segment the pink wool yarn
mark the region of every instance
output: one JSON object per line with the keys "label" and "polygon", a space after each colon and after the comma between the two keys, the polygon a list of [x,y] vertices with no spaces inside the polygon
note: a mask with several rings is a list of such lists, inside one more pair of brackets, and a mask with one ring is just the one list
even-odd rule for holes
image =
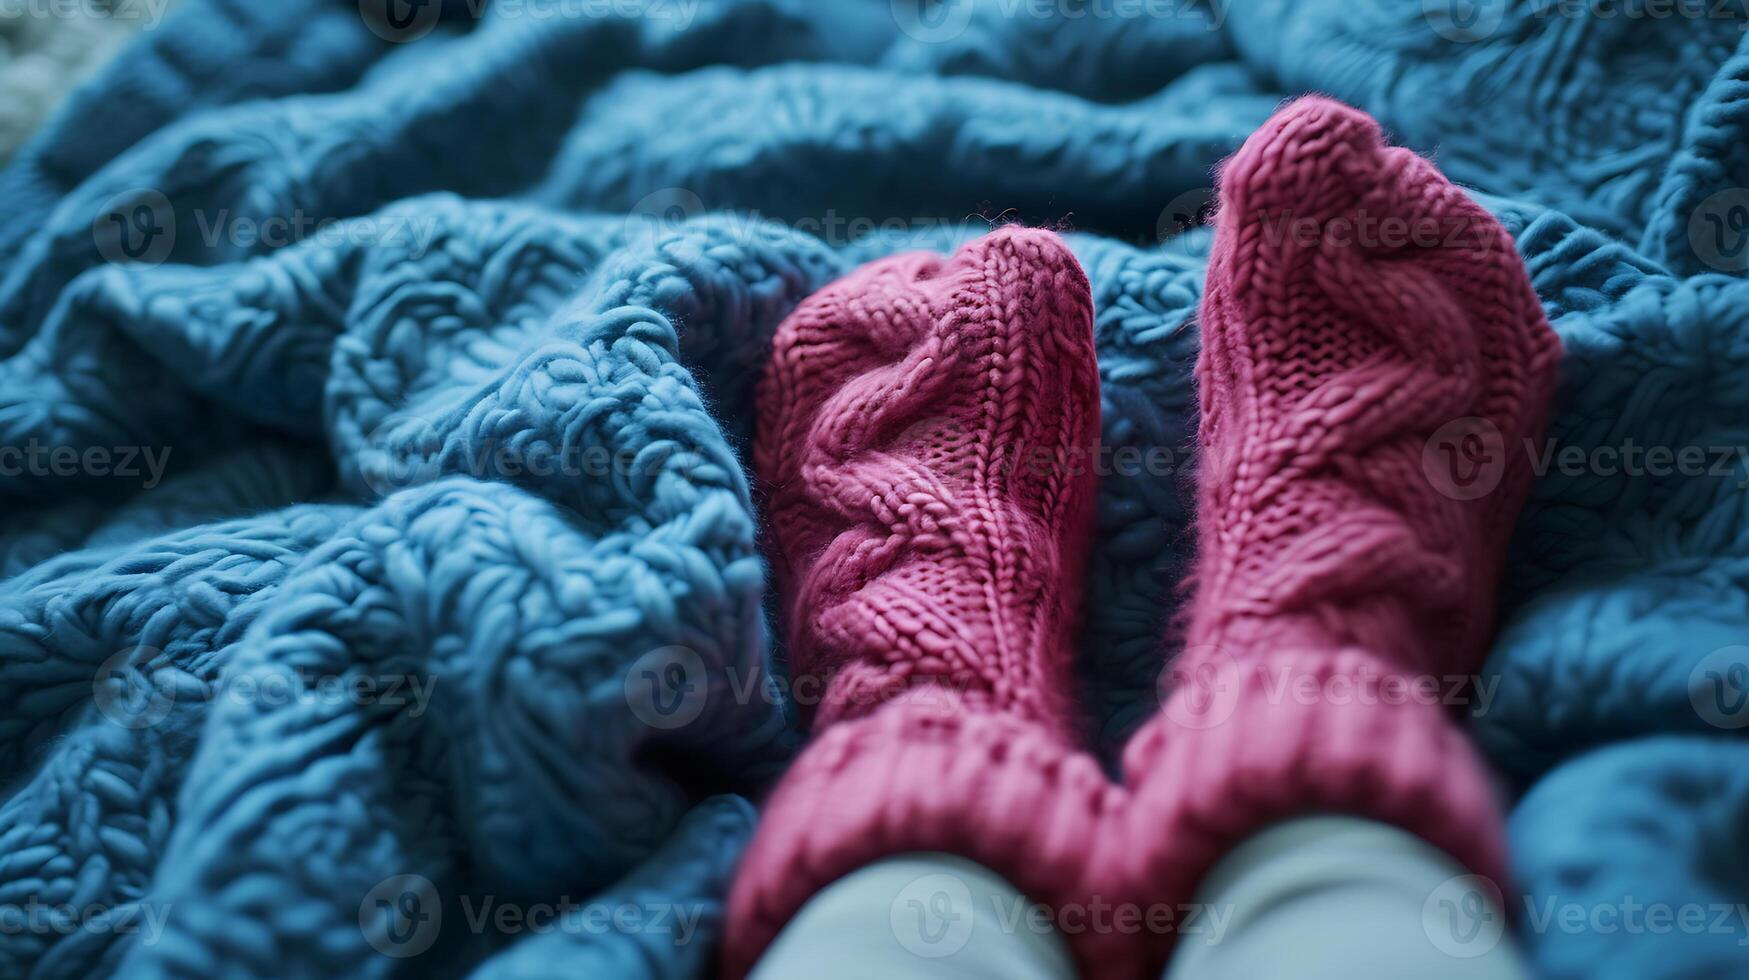
{"label": "pink wool yarn", "polygon": [[1560,350],[1509,237],[1494,219],[1410,150],[1387,147],[1372,118],[1317,96],[1285,106],[1223,168],[1216,239],[1201,314],[1198,553],[1183,650],[1169,652],[1163,709],[1125,748],[1122,787],[1111,785],[1074,740],[1070,650],[1093,492],[1091,471],[1072,460],[1097,438],[1098,397],[1087,280],[1050,233],[1006,228],[946,258],[911,254],[869,266],[809,299],[780,328],[762,388],[755,462],[763,484],[793,675],[826,680],[811,745],[773,794],[731,894],[725,967],[738,977],[814,891],[867,863],[911,851],[948,851],[985,864],[1057,914],[1076,909],[1083,927],[1065,934],[1085,976],[1155,976],[1202,878],[1228,849],[1275,821],[1318,811],[1361,815],[1409,829],[1496,882],[1505,882],[1501,820],[1486,771],[1445,703],[1457,683],[1481,667],[1507,540],[1533,475],[1523,445],[1542,434]]}
{"label": "pink wool yarn", "polygon": [[1072,641],[1091,520],[1094,475],[1085,455],[1098,440],[1098,385],[1088,281],[1060,239],[1045,231],[1007,227],[966,246],[951,258],[918,253],[871,264],[810,298],[781,325],[760,391],[754,463],[768,498],[766,511],[792,675],[825,682],[812,722],[816,737],[769,800],[731,896],[727,964],[730,975],[742,974],[793,913],[819,888],[871,861],[911,851],[949,851],[985,863],[1041,903],[1067,900],[1093,887],[1090,852],[1114,839],[1088,839],[1115,791],[1090,757],[1072,748]]}
{"label": "pink wool yarn", "polygon": [[1506,543],[1534,473],[1523,445],[1541,438],[1560,351],[1508,233],[1421,156],[1385,145],[1377,122],[1350,107],[1315,96],[1290,104],[1253,135],[1223,170],[1216,237],[1201,311],[1198,554],[1185,648],[1170,666],[1171,690],[1163,711],[1125,748],[1126,834],[1134,849],[1124,866],[1137,895],[1183,902],[1222,853],[1272,820],[1313,811],[1346,812],[1394,823],[1442,847],[1475,871],[1505,882],[1501,822],[1487,772],[1451,715],[1450,692],[1480,668],[1490,634]]}

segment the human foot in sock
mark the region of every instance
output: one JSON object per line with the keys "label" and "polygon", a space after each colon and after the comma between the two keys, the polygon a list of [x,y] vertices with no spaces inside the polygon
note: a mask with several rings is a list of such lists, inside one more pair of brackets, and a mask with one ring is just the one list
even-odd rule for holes
{"label": "human foot in sock", "polygon": [[754,460],[763,489],[793,683],[824,690],[811,719],[817,739],[788,772],[767,806],[731,896],[727,966],[738,976],[815,890],[873,861],[910,852],[943,851],[985,864],[1041,904],[1078,894],[1096,860],[1094,826],[1109,809],[1114,790],[1089,756],[1072,749],[1071,643],[1094,498],[1089,455],[1097,439],[1099,402],[1088,281],[1059,238],[1047,232],[1010,228],[972,242],[952,257],[905,255],[870,265],[806,300],[780,327],[761,387]]}
{"label": "human foot in sock", "polygon": [[1165,709],[1125,749],[1124,770],[1133,794],[1125,819],[1140,858],[1126,866],[1141,894],[1187,902],[1198,879],[1224,852],[1271,821],[1312,811],[1348,812],[1401,826],[1443,848],[1480,874],[1501,878],[1503,844],[1488,776],[1447,710],[1453,685],[1478,669],[1490,631],[1505,543],[1532,476],[1522,445],[1542,432],[1559,350],[1510,239],[1495,221],[1418,155],[1385,145],[1373,119],[1325,98],[1306,98],[1279,111],[1223,169],[1216,238],[1201,313],[1198,558],[1183,650],[1171,665]]}

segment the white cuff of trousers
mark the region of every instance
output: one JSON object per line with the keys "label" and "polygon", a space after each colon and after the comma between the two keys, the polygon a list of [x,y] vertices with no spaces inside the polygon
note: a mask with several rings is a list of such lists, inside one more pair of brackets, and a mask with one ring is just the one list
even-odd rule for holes
{"label": "white cuff of trousers", "polygon": [[1284,822],[1253,836],[1220,861],[1202,884],[1197,897],[1203,934],[1179,937],[1165,980],[1254,980],[1265,977],[1290,977],[1300,980],[1526,980],[1530,975],[1508,931],[1496,885],[1466,872],[1445,853],[1403,830],[1379,822],[1342,816],[1316,816]]}
{"label": "white cuff of trousers", "polygon": [[1067,947],[1039,909],[1007,881],[984,866],[952,855],[928,853],[902,856],[872,864],[834,882],[809,900],[778,936],[752,972],[750,980],[894,980],[1070,980],[1075,974]]}

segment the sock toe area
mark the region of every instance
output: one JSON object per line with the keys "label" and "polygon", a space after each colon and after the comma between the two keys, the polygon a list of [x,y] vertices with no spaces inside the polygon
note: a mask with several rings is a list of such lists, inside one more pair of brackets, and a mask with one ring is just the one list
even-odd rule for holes
{"label": "sock toe area", "polygon": [[1223,165],[1220,176],[1221,203],[1219,229],[1235,229],[1250,216],[1291,208],[1306,217],[1325,217],[1349,210],[1378,185],[1378,178],[1390,160],[1379,123],[1366,114],[1333,99],[1315,95],[1303,97],[1289,103],[1247,139],[1239,151]]}
{"label": "sock toe area", "polygon": [[[989,441],[997,429],[1025,420],[1074,419],[1077,437],[1091,442],[1089,418],[1097,418],[1097,370],[1093,359],[1091,291],[1084,273],[1060,238],[1048,231],[1010,226],[966,245],[950,258],[921,253],[896,256],[869,265],[808,298],[780,327],[760,390],[761,426],[754,459],[762,479],[778,484],[793,478],[811,449],[841,459],[878,447],[890,451],[921,440]],[[1028,414],[1011,411],[1024,400],[1031,405]]]}
{"label": "sock toe area", "polygon": [[[1223,172],[1221,220],[1201,317],[1204,344],[1199,370],[1204,426],[1199,438],[1207,459],[1220,464],[1237,455],[1247,470],[1295,480],[1315,463],[1390,452],[1410,458],[1435,445],[1447,426],[1480,430],[1494,442],[1513,448],[1541,434],[1560,350],[1510,237],[1491,215],[1414,152],[1386,146],[1378,125],[1359,111],[1318,96],[1291,103],[1248,141]],[[1514,511],[1529,479],[1523,453],[1496,453],[1500,494],[1478,506]],[[1452,497],[1450,486],[1430,487]]]}

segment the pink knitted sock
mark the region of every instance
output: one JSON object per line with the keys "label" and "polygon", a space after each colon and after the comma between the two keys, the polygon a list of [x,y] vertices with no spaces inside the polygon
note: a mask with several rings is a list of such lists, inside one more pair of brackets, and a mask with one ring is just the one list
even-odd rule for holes
{"label": "pink knitted sock", "polygon": [[1124,757],[1134,886],[1154,901],[1187,902],[1200,878],[1226,850],[1273,820],[1313,811],[1349,812],[1398,824],[1441,846],[1479,873],[1502,880],[1503,842],[1488,776],[1447,709],[1453,685],[1479,668],[1490,631],[1504,547],[1532,476],[1525,443],[1541,435],[1559,350],[1506,231],[1418,155],[1384,145],[1378,125],[1362,113],[1323,98],[1305,98],[1281,110],[1223,169],[1217,231],[1201,314],[1198,559],[1185,648],[1173,664],[1165,709],[1128,745]]}
{"label": "pink knitted sock", "polygon": [[819,888],[875,859],[913,851],[947,851],[985,864],[1044,905],[1084,894],[1105,835],[1094,832],[1115,791],[1090,757],[1071,748],[1071,643],[1091,514],[1099,405],[1088,281],[1059,238],[1047,232],[1008,227],[969,244],[952,257],[905,255],[869,265],[808,299],[781,325],[761,388],[754,462],[763,487],[792,678],[798,692],[824,690],[811,721],[818,737],[788,772],[767,806],[730,898],[726,967],[731,977],[744,973],[792,914]]}

